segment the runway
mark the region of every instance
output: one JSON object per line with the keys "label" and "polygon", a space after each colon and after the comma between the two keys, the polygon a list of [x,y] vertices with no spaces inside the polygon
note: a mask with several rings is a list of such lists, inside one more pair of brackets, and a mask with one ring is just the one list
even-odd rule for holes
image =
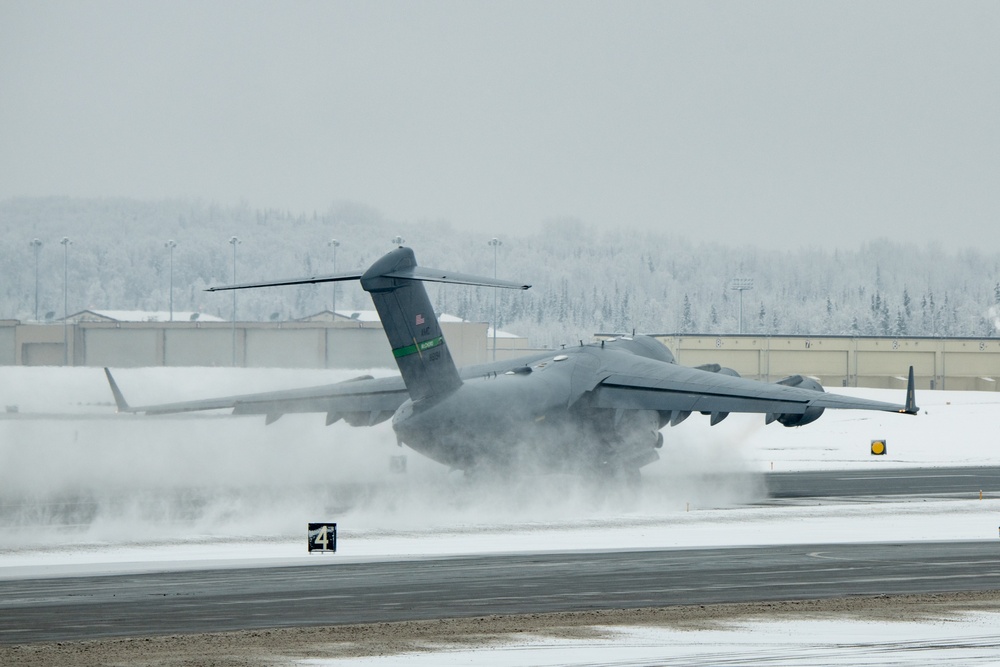
{"label": "runway", "polygon": [[858,595],[1000,590],[1000,548],[996,542],[831,545],[518,555],[362,563],[338,563],[333,556],[316,566],[205,571],[0,582],[0,642],[9,643],[68,641],[118,636],[132,636],[478,616],[484,615],[822,598]]}
{"label": "runway", "polygon": [[926,468],[888,468],[883,470],[873,469],[846,471],[801,471],[785,473],[768,473],[765,478],[769,497],[773,499],[814,498],[863,498],[908,495],[914,496],[963,495],[967,497],[978,490],[989,492],[1000,492],[1000,467],[930,467]]}
{"label": "runway", "polygon": [[[838,597],[858,595],[1000,590],[1000,543],[993,541],[832,544],[519,554],[389,560],[390,556],[365,562],[338,560],[338,556],[318,556],[307,565],[206,570],[0,581],[0,643],[7,644],[182,633],[564,611]],[[988,493],[1000,492],[1000,468],[897,469],[769,475],[767,481],[774,503],[824,497],[869,499],[878,495],[931,495],[968,494],[970,488],[981,487]]]}

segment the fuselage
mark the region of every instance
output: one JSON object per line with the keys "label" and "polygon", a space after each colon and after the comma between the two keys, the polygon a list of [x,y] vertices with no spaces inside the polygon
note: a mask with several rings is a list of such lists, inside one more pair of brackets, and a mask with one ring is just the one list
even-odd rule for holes
{"label": "fuselage", "polygon": [[486,465],[506,467],[529,465],[545,470],[571,470],[598,467],[621,453],[613,451],[624,432],[638,430],[639,442],[626,444],[643,452],[631,458],[649,463],[657,457],[653,451],[661,441],[657,431],[662,424],[655,413],[631,410],[626,417],[611,410],[594,409],[588,402],[588,394],[611,370],[606,370],[638,359],[672,364],[673,359],[668,350],[654,339],[622,339],[606,343],[572,348],[540,358],[535,357],[523,365],[508,365],[506,371],[488,371],[466,380],[458,389],[444,396],[404,403],[393,417],[393,428],[401,441],[422,454],[451,467],[466,470]]}

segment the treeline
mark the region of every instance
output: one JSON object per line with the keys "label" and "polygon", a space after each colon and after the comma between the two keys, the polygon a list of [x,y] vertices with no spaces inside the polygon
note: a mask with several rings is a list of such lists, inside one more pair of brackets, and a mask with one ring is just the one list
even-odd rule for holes
{"label": "treeline", "polygon": [[[743,292],[743,331],[751,333],[952,336],[1000,336],[1000,253],[971,249],[951,254],[935,247],[880,240],[849,251],[813,247],[795,251],[730,246],[690,234],[595,229],[575,220],[554,220],[530,235],[508,236],[497,230],[496,267],[498,276],[533,284],[527,292],[502,290],[497,294],[500,327],[549,346],[586,340],[596,331],[729,334],[738,331],[740,293],[732,288],[733,278],[753,279],[753,288]],[[391,240],[400,235],[425,266],[492,276],[495,249],[487,243],[494,234],[465,232],[441,221],[400,222],[388,220],[371,207],[342,203],[324,211],[305,214],[185,200],[156,200],[39,198],[0,201],[0,318],[35,319],[36,259],[39,320],[62,318],[65,271],[68,312],[89,308],[166,310],[170,299],[170,249],[164,244],[173,239],[173,293],[175,310],[191,310],[232,318],[232,295],[203,292],[204,287],[233,280],[234,235],[237,281],[329,273],[336,269],[364,268],[393,246]],[[237,318],[245,320],[293,320],[331,307],[334,287],[325,285],[243,291],[237,297]],[[492,289],[430,285],[438,310],[476,321],[493,320]],[[357,284],[338,284],[337,309],[371,309],[370,301]]]}

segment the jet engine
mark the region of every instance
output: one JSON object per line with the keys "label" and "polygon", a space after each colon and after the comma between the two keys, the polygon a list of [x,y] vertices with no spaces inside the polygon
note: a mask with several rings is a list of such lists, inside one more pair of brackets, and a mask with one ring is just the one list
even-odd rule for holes
{"label": "jet engine", "polygon": [[710,363],[708,364],[703,364],[696,367],[699,370],[735,377],[741,377],[737,371],[731,368],[723,367],[719,364],[715,363]]}
{"label": "jet engine", "polygon": [[[386,421],[392,417],[394,413],[389,411],[370,411],[368,412],[346,412],[341,415],[336,415],[343,418],[346,423],[353,427],[357,427],[372,426]],[[330,421],[328,416],[328,423],[334,423]]]}
{"label": "jet engine", "polygon": [[789,427],[806,425],[815,421],[823,414],[825,408],[819,407],[811,407],[801,414],[781,414],[777,415],[776,420],[784,426]]}
{"label": "jet engine", "polygon": [[[789,427],[806,425],[815,421],[822,415],[825,409],[821,407],[809,407],[804,413],[798,414],[793,413],[787,414],[767,414],[766,423],[777,421],[784,426]],[[775,383],[789,386],[821,392],[826,392],[819,382],[812,378],[794,374]]]}

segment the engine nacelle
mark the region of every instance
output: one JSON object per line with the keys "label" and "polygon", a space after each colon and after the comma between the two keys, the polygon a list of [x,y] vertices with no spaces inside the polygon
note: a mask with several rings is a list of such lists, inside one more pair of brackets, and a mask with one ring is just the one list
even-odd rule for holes
{"label": "engine nacelle", "polygon": [[[393,416],[394,412],[384,411],[370,411],[368,412],[346,412],[339,415],[348,424],[353,427],[363,427],[372,426],[384,422]],[[333,422],[329,422],[328,416],[328,424]]]}
{"label": "engine nacelle", "polygon": [[777,416],[777,421],[786,427],[802,426],[816,421],[823,413],[825,409],[821,407],[811,407],[801,414],[781,414]]}
{"label": "engine nacelle", "polygon": [[[811,407],[801,414],[787,414],[769,415],[768,422],[775,420],[787,427],[800,426],[814,422],[824,413],[824,407]],[[793,375],[777,382],[779,384],[821,392],[826,392],[819,382],[812,378],[799,375]]]}
{"label": "engine nacelle", "polygon": [[714,363],[700,365],[694,368],[699,370],[735,377],[741,377],[737,371],[731,368],[723,367],[720,364]]}
{"label": "engine nacelle", "polygon": [[799,375],[792,375],[776,382],[777,384],[822,392],[826,391],[819,382],[810,377]]}

